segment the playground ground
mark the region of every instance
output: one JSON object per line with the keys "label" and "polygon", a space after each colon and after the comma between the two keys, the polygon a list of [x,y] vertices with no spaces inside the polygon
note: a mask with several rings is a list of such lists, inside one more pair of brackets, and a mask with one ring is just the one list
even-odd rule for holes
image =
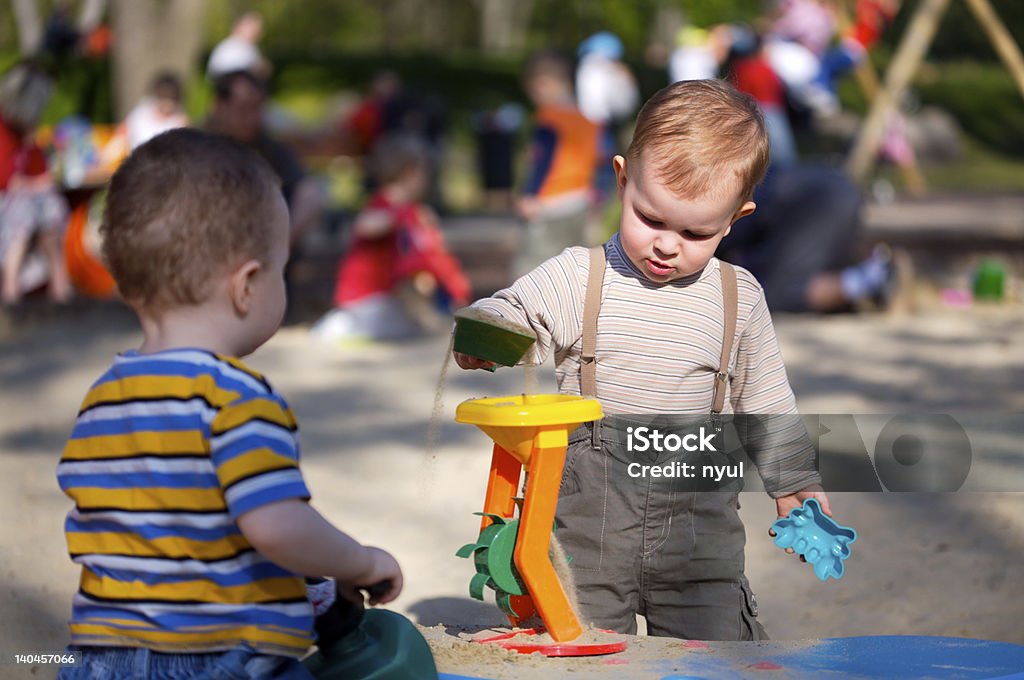
{"label": "playground ground", "polygon": [[[763,493],[744,493],[742,512],[747,528],[747,572],[758,597],[762,621],[774,639],[904,634],[962,636],[1023,644],[1024,510],[1020,441],[1024,396],[1024,308],[1008,304],[1001,307],[926,311],[914,316],[779,317],[776,324],[793,385],[803,413],[880,414],[915,412],[986,414],[1009,430],[971,432],[976,458],[966,488],[1006,489],[1002,492],[963,491],[951,494],[843,493],[831,497],[837,520],[856,527],[860,535],[843,581],[817,582],[809,568],[773,546],[765,531],[774,519],[774,506]],[[453,552],[475,537],[491,446],[482,432],[453,422],[454,406],[466,398],[523,391],[522,370],[466,373],[455,368],[448,375],[434,446],[427,448],[435,390],[447,343],[444,337],[405,344],[339,348],[313,344],[302,327],[287,327],[250,359],[289,399],[301,423],[304,470],[319,510],[364,542],[385,546],[397,555],[406,572],[406,590],[394,608],[424,625],[502,625],[497,608],[466,597],[472,567]],[[0,564],[0,653],[52,651],[66,644],[65,622],[78,575],[66,552],[61,526],[69,504],[56,487],[54,470],[80,398],[117,351],[134,346],[139,338],[130,314],[112,305],[70,311],[0,341]],[[51,677],[51,669],[39,668],[23,677]],[[553,390],[553,381],[546,376],[538,389]]]}

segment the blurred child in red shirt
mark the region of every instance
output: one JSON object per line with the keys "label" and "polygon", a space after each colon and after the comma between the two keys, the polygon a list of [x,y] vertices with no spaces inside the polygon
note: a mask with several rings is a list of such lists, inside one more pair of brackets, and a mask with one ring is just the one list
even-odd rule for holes
{"label": "blurred child in red shirt", "polygon": [[428,185],[426,149],[408,135],[383,138],[376,146],[370,160],[370,169],[380,186],[354,222],[352,243],[339,266],[335,294],[335,307],[312,328],[313,335],[324,340],[359,338],[381,340],[396,339],[447,329],[447,313],[469,301],[470,286],[458,262],[446,249],[436,214],[421,201]]}

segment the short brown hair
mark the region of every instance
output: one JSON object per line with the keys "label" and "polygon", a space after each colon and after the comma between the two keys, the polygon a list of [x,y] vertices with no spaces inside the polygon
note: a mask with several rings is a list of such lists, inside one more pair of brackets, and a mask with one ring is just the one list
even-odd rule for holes
{"label": "short brown hair", "polygon": [[769,162],[768,139],[762,115],[755,101],[749,96],[739,92],[723,80],[681,81],[662,89],[650,98],[639,113],[632,141],[627,151],[627,160],[635,163],[645,151],[647,162],[652,163],[661,179],[673,193],[686,198],[700,197],[716,189],[723,177],[730,174],[740,180],[740,201],[749,200],[756,186],[764,176]]}
{"label": "short brown hair", "polygon": [[368,169],[374,180],[380,185],[387,185],[397,181],[408,171],[415,169],[429,170],[429,156],[426,144],[413,135],[401,133],[394,133],[383,137],[375,144],[368,160]]}
{"label": "short brown hair", "polygon": [[111,181],[101,233],[103,240],[103,255],[125,300],[135,306],[161,307],[201,303],[206,298],[211,277],[249,258],[266,258],[270,252],[275,192],[280,192],[280,182],[268,164],[254,152],[225,137],[192,129],[182,128],[163,133],[137,148],[115,173]]}

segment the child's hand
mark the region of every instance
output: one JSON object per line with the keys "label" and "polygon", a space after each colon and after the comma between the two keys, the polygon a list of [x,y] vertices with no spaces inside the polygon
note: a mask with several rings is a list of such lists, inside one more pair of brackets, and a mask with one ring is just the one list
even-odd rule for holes
{"label": "child's hand", "polygon": [[454,359],[459,367],[468,370],[476,369],[493,370],[498,365],[493,362],[488,361],[466,354],[458,352],[453,352]]}
{"label": "child's hand", "polygon": [[[801,506],[806,498],[815,498],[819,503],[823,512],[828,516],[832,516],[828,498],[821,484],[814,484],[793,494],[776,499],[778,519],[787,517],[794,508]],[[777,533],[769,527],[768,533],[773,539]],[[786,552],[791,554],[795,552],[792,548],[787,548]],[[800,561],[806,561],[802,556]]]}
{"label": "child's hand", "polygon": [[355,602],[363,603],[363,595],[358,591],[363,590],[369,592],[369,605],[386,604],[396,599],[402,591],[404,581],[401,569],[394,557],[384,550],[373,547],[365,547],[369,551],[372,565],[370,571],[364,576],[354,581],[346,583],[337,582],[338,592],[345,598]]}
{"label": "child's hand", "polygon": [[377,209],[369,209],[358,215],[353,226],[354,232],[359,236],[366,238],[375,238],[383,236],[391,231],[394,225],[394,221],[392,216],[387,210]]}
{"label": "child's hand", "polygon": [[519,214],[523,219],[530,220],[534,219],[540,213],[540,203],[538,199],[532,196],[523,196],[518,199],[516,207]]}
{"label": "child's hand", "polygon": [[819,503],[824,513],[831,517],[832,514],[827,496],[823,488],[820,484],[814,484],[803,489],[793,494],[776,499],[778,518],[783,518],[788,516],[791,510],[802,505],[803,501],[809,498],[815,498]]}
{"label": "child's hand", "polygon": [[438,286],[437,279],[431,274],[427,272],[419,272],[413,275],[412,282],[412,286],[420,296],[429,298],[436,293]]}

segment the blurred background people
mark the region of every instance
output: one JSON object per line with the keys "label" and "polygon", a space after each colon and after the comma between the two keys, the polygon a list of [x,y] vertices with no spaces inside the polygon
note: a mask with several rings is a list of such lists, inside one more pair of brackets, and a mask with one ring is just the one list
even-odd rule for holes
{"label": "blurred background people", "polygon": [[264,77],[269,76],[270,66],[263,56],[258,45],[263,33],[263,20],[261,14],[254,12],[247,12],[237,19],[230,34],[215,46],[210,55],[207,65],[207,76],[213,80],[235,71],[248,71],[258,76]]}
{"label": "blurred background people", "polygon": [[623,61],[624,49],[622,42],[616,35],[608,31],[601,31],[590,36],[580,43],[577,53],[579,60],[575,75],[576,99],[580,112],[600,128],[599,149],[595,179],[596,201],[603,204],[605,198],[614,191],[615,179],[612,158],[621,151],[618,136],[621,124],[629,121],[639,104],[639,90],[633,73]]}
{"label": "blurred background people", "polygon": [[544,51],[533,54],[524,67],[523,86],[534,108],[533,125],[527,159],[527,175],[518,204],[520,215],[528,221],[522,246],[514,268],[517,275],[529,271],[567,247],[586,244],[588,215],[592,200],[593,177],[599,157],[600,128],[584,116],[576,106],[573,93],[571,64],[563,55],[554,51]]}
{"label": "blurred background people", "polygon": [[383,70],[374,75],[368,92],[345,120],[343,126],[345,132],[353,142],[353,151],[356,155],[365,157],[371,153],[376,143],[385,131],[385,125],[388,108],[401,91],[402,85],[401,80],[395,72],[390,70]]}
{"label": "blurred background people", "polygon": [[[375,74],[371,82],[369,91],[344,122],[344,133],[352,142],[352,152],[365,161],[372,155],[378,141],[387,136],[400,135],[417,139],[426,153],[428,185],[424,199],[436,209],[445,209],[440,186],[444,153],[445,113],[439,98],[406,87],[395,71],[385,69]],[[367,196],[377,190],[376,175],[364,163],[363,186]]]}
{"label": "blurred background people", "polygon": [[0,83],[0,304],[16,305],[27,292],[47,281],[50,300],[60,303],[68,303],[73,293],[63,257],[63,235],[68,213],[67,203],[58,190],[43,150],[36,142],[35,134],[40,115],[50,96],[52,82],[31,62],[23,62],[7,72]]}
{"label": "blurred background people", "polygon": [[768,307],[775,312],[824,312],[851,311],[866,305],[882,307],[888,304],[898,281],[892,253],[883,246],[858,262],[857,246],[863,227],[863,197],[860,191],[840,170],[823,164],[797,163],[772,167],[754,193],[755,213],[735,222],[730,233],[720,244],[717,254],[724,259],[748,268],[763,286]]}
{"label": "blurred background people", "polygon": [[515,206],[515,196],[513,191],[515,184],[515,156],[517,139],[526,119],[526,109],[518,103],[509,102],[492,109],[474,112],[472,119],[477,148],[477,162],[485,209],[494,212],[512,212]]}
{"label": "blurred background people", "polygon": [[677,45],[669,57],[668,68],[669,84],[685,80],[697,80],[717,77],[721,66],[728,56],[731,45],[729,27],[725,25],[715,26],[708,30],[690,25],[680,29],[676,38]]}
{"label": "blurred background people", "polygon": [[738,25],[727,26],[729,44],[728,57],[723,68],[727,76],[739,90],[750,94],[757,102],[765,120],[769,137],[771,162],[774,167],[790,165],[798,161],[798,150],[789,118],[787,92],[786,87],[771,65],[762,37],[750,28]]}
{"label": "blurred background people", "polygon": [[183,89],[180,79],[172,72],[161,72],[153,79],[148,93],[129,113],[124,122],[129,152],[151,138],[165,131],[189,125],[189,119],[182,107]]}
{"label": "blurred background people", "polygon": [[351,339],[395,340],[450,329],[450,312],[469,302],[470,286],[458,262],[446,249],[436,214],[423,202],[429,183],[429,154],[421,140],[409,135],[395,135],[381,139],[370,158],[369,166],[378,187],[354,222],[351,243],[338,268],[333,308],[310,331],[318,340],[331,341]]}
{"label": "blurred background people", "polygon": [[426,151],[428,166],[428,186],[424,198],[436,211],[447,211],[441,189],[443,175],[446,146],[447,118],[446,108],[442,97],[432,90],[403,85],[399,83],[398,89],[387,99],[382,108],[383,115],[381,135],[397,135],[410,136],[418,140]]}
{"label": "blurred background people", "polygon": [[822,59],[829,48],[837,29],[837,11],[833,0],[776,0],[766,19],[770,22],[766,37],[767,43],[766,52],[773,69],[797,98],[820,115],[831,115],[838,111],[838,102],[833,93],[819,86]]}
{"label": "blurred background people", "polygon": [[297,244],[303,235],[322,215],[324,204],[323,192],[314,178],[308,175],[297,156],[286,145],[268,135],[264,126],[264,108],[267,97],[266,83],[251,72],[242,70],[221,75],[215,82],[215,99],[213,108],[206,127],[211,131],[229,136],[253,148],[270,164],[281,180],[283,193],[290,210],[292,245]]}

